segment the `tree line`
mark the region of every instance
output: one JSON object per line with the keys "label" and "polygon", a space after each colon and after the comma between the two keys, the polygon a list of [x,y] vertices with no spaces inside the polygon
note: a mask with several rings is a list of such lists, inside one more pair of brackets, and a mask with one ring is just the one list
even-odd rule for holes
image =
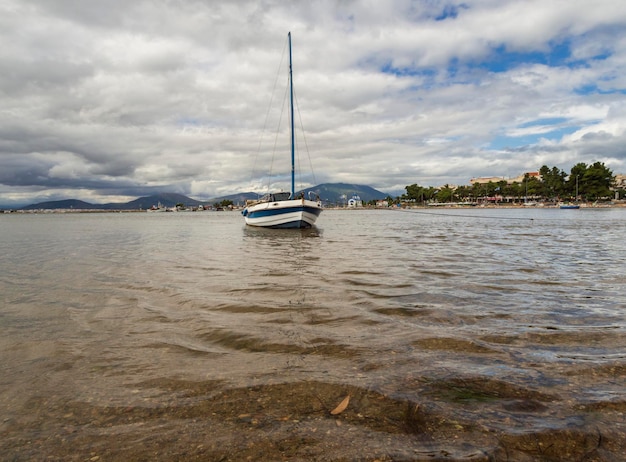
{"label": "tree line", "polygon": [[613,189],[615,178],[612,171],[601,162],[596,162],[591,165],[580,163],[573,166],[569,174],[555,167],[542,166],[539,171],[540,178],[526,174],[521,182],[514,182],[510,183],[506,180],[455,187],[448,185],[439,188],[425,187],[416,184],[405,186],[406,192],[399,198],[404,201],[421,202],[476,202],[482,199],[495,198],[506,201],[522,201],[529,198],[544,201],[572,201],[576,200],[587,201],[611,200],[617,191],[620,199],[625,197],[624,189]]}

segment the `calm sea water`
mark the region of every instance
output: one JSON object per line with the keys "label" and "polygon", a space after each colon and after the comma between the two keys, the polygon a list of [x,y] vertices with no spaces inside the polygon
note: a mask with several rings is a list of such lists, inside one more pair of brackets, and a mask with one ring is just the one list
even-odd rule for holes
{"label": "calm sea water", "polygon": [[[229,451],[225,460],[243,458],[252,443],[241,436],[238,423],[256,432],[256,440],[305,433],[316,436],[289,452],[267,452],[267,458],[351,460],[364,453],[404,460],[413,457],[488,457],[512,460],[549,454],[541,438],[558,439],[580,460],[623,460],[626,400],[626,209],[557,210],[553,209],[473,209],[469,210],[325,211],[312,231],[249,229],[237,212],[0,215],[0,450],[10,460],[120,458],[133,453],[136,460],[159,459],[157,453],[141,452],[147,435],[171,449],[168,458],[186,459],[172,435],[185,434],[193,451],[212,461],[207,434]],[[293,407],[260,428],[258,415],[267,415],[303,384],[316,384],[317,390],[300,399],[302,409]],[[325,412],[348,393],[353,401],[345,412],[330,419]],[[209,403],[204,418],[216,417],[211,425],[188,409]],[[256,390],[272,403],[259,410],[261,398],[248,395]],[[161,410],[158,418],[146,417],[146,409]],[[560,447],[553,460],[566,460]],[[210,401],[232,393],[233,400]]]}

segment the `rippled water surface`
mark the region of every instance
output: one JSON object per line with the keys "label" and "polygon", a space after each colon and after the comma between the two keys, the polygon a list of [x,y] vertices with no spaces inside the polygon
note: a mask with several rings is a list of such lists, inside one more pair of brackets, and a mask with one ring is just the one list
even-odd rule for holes
{"label": "rippled water surface", "polygon": [[[324,211],[316,229],[303,231],[246,228],[237,212],[146,214],[147,213],[0,215],[0,460],[427,460],[624,460],[626,420],[626,209],[469,210],[357,211]],[[347,395],[351,397],[345,411],[330,413]]]}

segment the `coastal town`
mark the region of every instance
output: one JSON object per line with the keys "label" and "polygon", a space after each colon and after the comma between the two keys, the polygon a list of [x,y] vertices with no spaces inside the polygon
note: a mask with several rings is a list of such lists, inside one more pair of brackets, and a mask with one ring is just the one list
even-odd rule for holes
{"label": "coastal town", "polygon": [[544,165],[537,171],[525,172],[513,178],[497,177],[485,177],[471,178],[469,186],[445,185],[439,188],[427,188],[414,184],[406,187],[406,192],[400,199],[403,205],[442,206],[518,206],[525,207],[534,206],[545,207],[576,208],[592,206],[622,206],[626,197],[626,174],[614,174],[603,162],[596,162],[590,165],[578,163],[567,173],[555,166],[551,167]]}
{"label": "coastal town", "polygon": [[[542,166],[540,170],[526,172],[511,178],[490,176],[471,178],[468,185],[455,185],[447,184],[437,187],[414,184],[405,186],[405,192],[399,195],[386,194],[369,186],[339,183],[318,185],[304,190],[319,193],[325,209],[336,209],[442,207],[552,207],[566,208],[607,207],[626,207],[626,174],[615,174],[600,161],[590,165],[582,163],[574,165],[569,174],[555,167]],[[193,212],[242,210],[246,200],[253,198],[253,193],[238,194],[205,201],[196,200],[180,194],[166,193],[136,199],[127,203],[113,204],[91,204],[75,199],[39,203],[20,208],[5,208],[2,213],[55,213],[118,212]]]}

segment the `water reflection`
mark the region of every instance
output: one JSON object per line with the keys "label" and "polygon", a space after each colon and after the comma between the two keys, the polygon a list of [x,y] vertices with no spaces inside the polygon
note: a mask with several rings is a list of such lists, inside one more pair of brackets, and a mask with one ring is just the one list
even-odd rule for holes
{"label": "water reflection", "polygon": [[[302,277],[307,273],[314,271],[315,264],[320,260],[319,250],[322,234],[318,228],[300,229],[291,230],[287,229],[270,229],[247,226],[243,228],[243,238],[245,258],[246,272],[250,277],[259,278],[256,282],[266,284],[276,290],[287,287],[297,287],[301,289],[304,285],[302,280],[292,278],[298,276]],[[291,278],[274,279],[280,275],[285,276],[289,275]]]}
{"label": "water reflection", "polygon": [[310,228],[298,229],[271,229],[253,226],[245,226],[243,229],[244,238],[248,239],[267,240],[277,243],[294,242],[301,239],[316,238],[320,238],[322,234],[321,230],[314,226]]}

